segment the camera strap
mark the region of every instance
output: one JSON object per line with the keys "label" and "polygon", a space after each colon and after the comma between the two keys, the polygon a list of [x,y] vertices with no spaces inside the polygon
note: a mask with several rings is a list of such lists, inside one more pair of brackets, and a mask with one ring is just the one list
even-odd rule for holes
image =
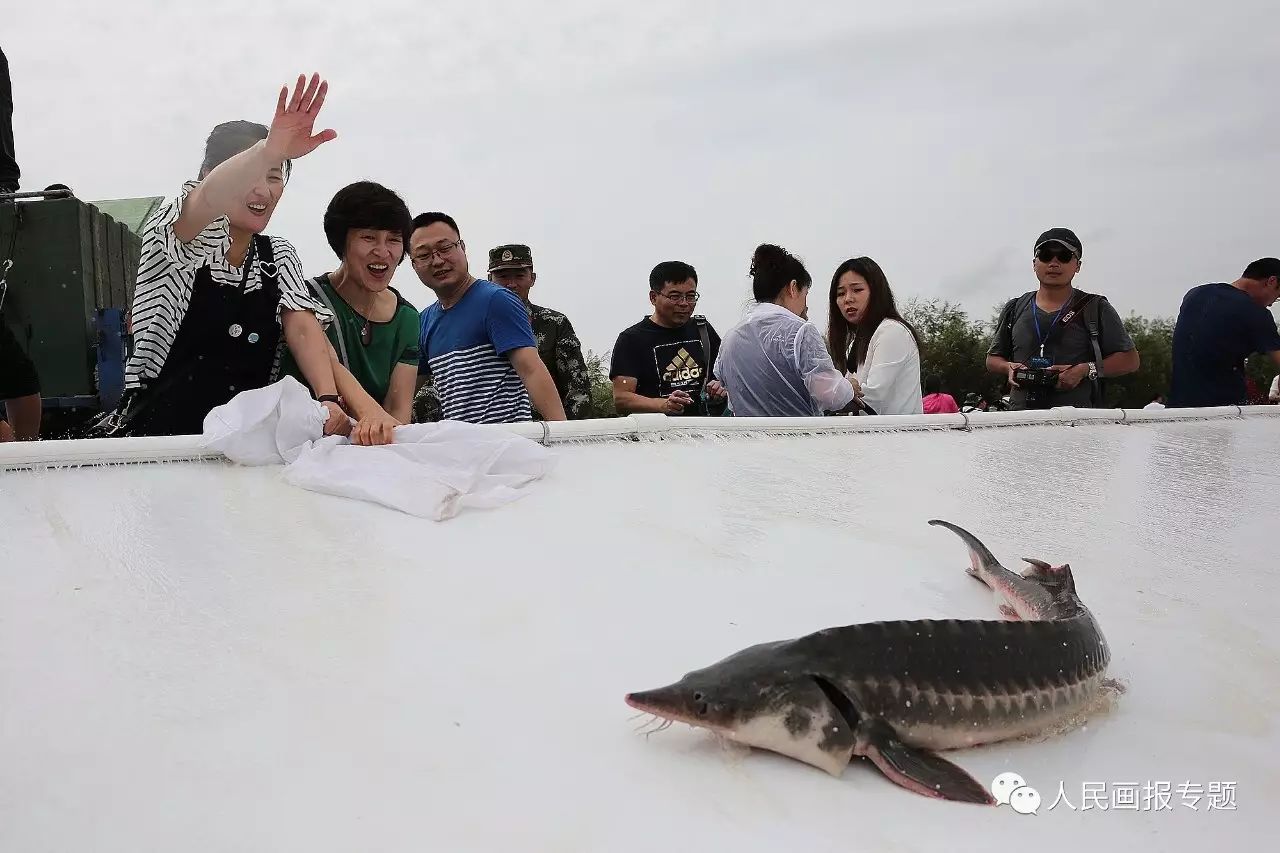
{"label": "camera strap", "polygon": [[1062,317],[1062,322],[1064,326],[1070,324],[1078,315],[1082,316],[1083,309],[1096,299],[1098,295],[1081,292],[1077,292],[1078,299]]}

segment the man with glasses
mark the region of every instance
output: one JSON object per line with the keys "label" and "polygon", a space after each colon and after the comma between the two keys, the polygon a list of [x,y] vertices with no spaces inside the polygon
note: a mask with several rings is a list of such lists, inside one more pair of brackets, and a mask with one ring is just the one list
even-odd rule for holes
{"label": "man with glasses", "polygon": [[613,350],[610,370],[615,407],[619,414],[656,413],[705,416],[722,414],[727,403],[727,395],[720,382],[712,378],[711,367],[715,362],[720,344],[720,337],[704,318],[693,313],[698,298],[696,270],[682,261],[665,261],[655,266],[650,275],[650,301],[654,309],[652,314],[619,334]]}
{"label": "man with glasses", "polygon": [[432,381],[443,419],[479,423],[499,423],[531,420],[531,401],[545,420],[566,420],[555,384],[539,356],[527,311],[517,295],[492,282],[471,277],[464,245],[456,221],[445,213],[433,212],[415,216],[410,242],[410,259],[417,277],[436,294],[438,301],[421,313],[419,386]]}
{"label": "man with glasses", "polygon": [[1105,297],[1076,289],[1072,284],[1082,265],[1082,243],[1069,228],[1052,228],[1035,241],[1033,267],[1040,288],[1010,300],[1004,308],[985,361],[989,371],[1007,376],[1011,389],[1009,410],[1044,409],[1060,406],[1095,408],[1103,405],[1101,379],[1129,374],[1139,369],[1139,355],[1117,312]]}

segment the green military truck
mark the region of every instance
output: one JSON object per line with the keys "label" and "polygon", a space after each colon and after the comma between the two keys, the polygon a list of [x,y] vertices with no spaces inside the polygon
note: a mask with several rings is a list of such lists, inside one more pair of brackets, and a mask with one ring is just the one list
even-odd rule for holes
{"label": "green military truck", "polygon": [[75,198],[70,189],[56,185],[42,192],[0,194],[0,320],[8,325],[36,367],[39,376],[43,409],[41,438],[68,437],[83,421],[115,405],[123,391],[124,364],[128,351],[127,317],[135,282],[141,242],[138,232],[164,199],[153,197],[88,202]]}

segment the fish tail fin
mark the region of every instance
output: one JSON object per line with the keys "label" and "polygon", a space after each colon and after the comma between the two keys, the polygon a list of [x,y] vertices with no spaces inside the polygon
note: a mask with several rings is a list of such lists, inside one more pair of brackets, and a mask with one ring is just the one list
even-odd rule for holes
{"label": "fish tail fin", "polygon": [[958,535],[969,548],[971,567],[967,570],[970,575],[981,578],[983,572],[991,572],[1004,569],[992,553],[978,538],[968,531],[952,523],[937,519],[931,519],[928,523],[932,525],[945,527]]}

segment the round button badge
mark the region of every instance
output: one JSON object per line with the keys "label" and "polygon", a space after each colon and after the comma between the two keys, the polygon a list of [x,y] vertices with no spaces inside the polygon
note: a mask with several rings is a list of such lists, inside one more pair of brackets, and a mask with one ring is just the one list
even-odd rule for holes
{"label": "round button badge", "polygon": [[247,341],[250,343],[257,343],[259,339],[259,335],[255,332],[251,332],[247,337]]}
{"label": "round button badge", "polygon": [[243,332],[242,326],[238,324],[232,324],[228,331],[230,336],[237,339]]}

